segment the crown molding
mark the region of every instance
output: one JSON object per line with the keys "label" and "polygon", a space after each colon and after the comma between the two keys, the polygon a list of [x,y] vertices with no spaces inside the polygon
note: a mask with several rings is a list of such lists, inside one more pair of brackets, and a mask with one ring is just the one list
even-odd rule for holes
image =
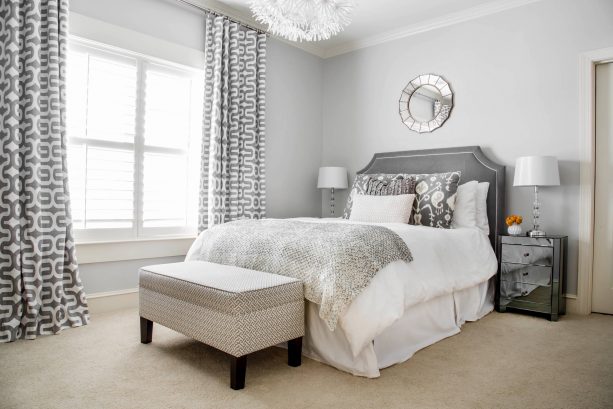
{"label": "crown molding", "polygon": [[[543,0],[500,0],[487,3],[460,11],[448,14],[418,23],[395,29],[360,40],[350,41],[334,46],[327,47],[321,43],[309,42],[295,42],[268,33],[269,36],[279,41],[307,52],[323,59],[331,58],[343,54],[407,37],[483,17],[538,2]],[[206,8],[218,13],[226,15],[231,18],[267,32],[267,27],[254,19],[250,14],[226,5],[216,0],[182,0],[193,5]]]}
{"label": "crown molding", "polygon": [[511,9],[541,1],[543,0],[499,0],[499,1],[488,3],[470,8],[459,12],[450,13],[439,17],[403,27],[369,37],[361,40],[351,41],[332,47],[326,48],[324,53],[323,58],[329,58],[361,49],[381,44],[403,38],[448,26],[483,17]]}
{"label": "crown molding", "polygon": [[288,40],[284,38],[269,34],[273,38],[279,41],[302,50],[323,59],[327,58],[326,57],[326,49],[313,43],[307,42],[296,42]]}

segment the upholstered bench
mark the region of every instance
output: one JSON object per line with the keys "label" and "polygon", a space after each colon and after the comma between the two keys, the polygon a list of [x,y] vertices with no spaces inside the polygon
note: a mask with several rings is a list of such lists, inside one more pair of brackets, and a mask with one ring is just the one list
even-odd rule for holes
{"label": "upholstered bench", "polygon": [[245,382],[247,354],[288,341],[288,365],[301,366],[302,337],[304,333],[304,298],[302,282],[288,277],[230,266],[198,261],[192,261],[143,267],[139,272],[139,299],[141,343],[151,343],[153,323],[158,323],[229,354],[231,358],[231,389],[242,389]]}

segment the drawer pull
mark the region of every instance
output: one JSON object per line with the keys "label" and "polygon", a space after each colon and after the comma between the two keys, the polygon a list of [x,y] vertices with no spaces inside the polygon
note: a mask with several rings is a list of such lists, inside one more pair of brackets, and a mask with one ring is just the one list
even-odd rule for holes
{"label": "drawer pull", "polygon": [[528,253],[524,253],[523,256],[525,257],[529,257],[530,254]]}
{"label": "drawer pull", "polygon": [[523,275],[524,276],[528,276],[529,273],[528,272],[524,272]]}

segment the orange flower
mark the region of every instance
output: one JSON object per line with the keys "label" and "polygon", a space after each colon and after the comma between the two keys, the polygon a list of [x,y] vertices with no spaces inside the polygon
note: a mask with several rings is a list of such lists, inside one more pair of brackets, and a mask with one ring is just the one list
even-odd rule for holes
{"label": "orange flower", "polygon": [[523,222],[523,218],[521,216],[512,214],[512,215],[506,217],[505,222],[508,226],[510,226],[514,224],[520,224]]}

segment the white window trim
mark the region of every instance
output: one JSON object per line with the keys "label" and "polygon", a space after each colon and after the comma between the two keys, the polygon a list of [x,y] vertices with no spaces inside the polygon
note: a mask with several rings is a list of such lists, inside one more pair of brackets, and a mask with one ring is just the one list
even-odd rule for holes
{"label": "white window trim", "polygon": [[123,50],[130,50],[137,54],[154,57],[165,61],[169,61],[201,70],[205,65],[205,57],[203,51],[141,33],[136,31],[112,24],[71,11],[69,27],[71,38],[77,38],[82,41],[113,46]]}
{"label": "white window trim", "polygon": [[[76,244],[82,244],[81,249],[91,247],[94,243],[98,244],[121,243],[125,244],[138,242],[165,241],[172,243],[179,238],[189,237],[193,240],[195,231],[196,207],[195,197],[191,198],[194,203],[187,211],[186,218],[194,220],[194,225],[185,227],[143,227],[143,220],[140,216],[142,207],[142,194],[136,196],[134,204],[133,228],[117,229],[75,229]],[[115,54],[120,58],[134,58],[137,62],[137,80],[139,84],[137,94],[137,106],[139,111],[143,109],[144,89],[144,74],[146,66],[156,66],[156,70],[177,73],[175,69],[183,73],[188,72],[204,75],[203,69],[190,66],[107,44],[70,34],[69,43],[71,48],[91,52],[99,51],[104,54],[110,53]],[[143,112],[138,112],[137,117],[135,139],[133,143],[126,143],[106,141],[91,140],[87,138],[71,138],[72,141],[81,142],[104,147],[116,147],[122,145],[134,150],[137,170],[134,179],[134,191],[142,193],[143,185],[143,171],[142,156],[144,152],[175,153],[189,154],[193,159],[194,149],[183,150],[172,148],[145,146],[142,139],[144,135]],[[164,257],[153,250],[154,257]],[[140,256],[129,259],[149,258]],[[138,250],[138,246],[131,245]],[[195,186],[191,187],[197,190]]]}
{"label": "white window trim", "polygon": [[124,240],[101,242],[82,242],[76,244],[76,253],[78,264],[84,264],[146,259],[164,257],[181,256],[185,256],[196,236],[180,236],[178,237],[159,239],[146,239]]}

